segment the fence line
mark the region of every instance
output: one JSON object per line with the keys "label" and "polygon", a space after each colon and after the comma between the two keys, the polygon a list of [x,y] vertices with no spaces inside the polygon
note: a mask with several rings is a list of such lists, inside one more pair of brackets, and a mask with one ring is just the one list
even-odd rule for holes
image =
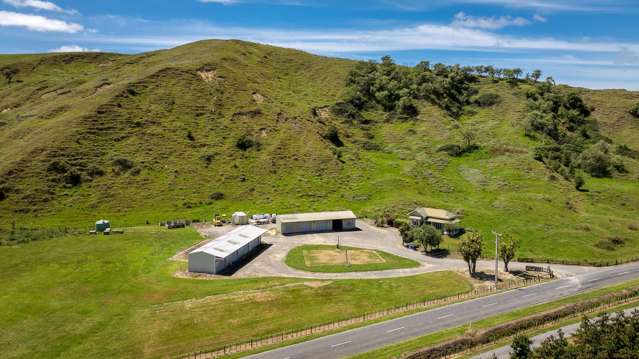
{"label": "fence line", "polygon": [[231,344],[209,350],[204,350],[183,355],[178,357],[184,359],[214,359],[225,355],[243,352],[270,345],[281,343],[286,341],[305,337],[320,333],[342,328],[356,324],[362,323],[379,319],[393,315],[417,310],[424,309],[480,297],[491,294],[501,290],[506,290],[540,283],[546,281],[546,279],[536,277],[532,279],[510,280],[501,283],[496,287],[492,286],[488,287],[478,287],[469,292],[457,294],[452,296],[402,305],[377,311],[346,319],[315,325],[300,329],[287,330],[267,337],[253,338],[247,341],[239,343]]}

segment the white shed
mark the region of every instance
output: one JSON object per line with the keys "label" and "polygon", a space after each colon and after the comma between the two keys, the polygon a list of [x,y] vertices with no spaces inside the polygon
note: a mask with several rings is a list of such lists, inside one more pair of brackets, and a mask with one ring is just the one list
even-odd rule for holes
{"label": "white shed", "polygon": [[248,224],[248,217],[246,213],[244,212],[234,212],[232,216],[232,223],[236,225],[244,225]]}
{"label": "white shed", "polygon": [[188,268],[189,272],[216,274],[236,264],[240,261],[245,258],[260,246],[262,235],[266,230],[250,225],[236,228],[201,247],[190,252],[188,256]]}
{"label": "white shed", "polygon": [[303,233],[356,230],[356,215],[351,211],[334,211],[328,212],[304,213],[279,215],[277,219],[277,226],[280,233],[284,235],[290,234]]}

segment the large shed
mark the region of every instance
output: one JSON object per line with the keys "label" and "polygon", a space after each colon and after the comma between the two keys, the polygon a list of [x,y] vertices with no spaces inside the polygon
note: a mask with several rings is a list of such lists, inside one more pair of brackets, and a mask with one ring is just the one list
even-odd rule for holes
{"label": "large shed", "polygon": [[236,264],[246,257],[260,246],[262,235],[267,231],[252,225],[247,225],[236,228],[205,245],[189,253],[188,258],[188,268],[189,272],[216,274]]}
{"label": "large shed", "polygon": [[308,233],[337,231],[348,230],[352,230],[356,229],[356,215],[351,211],[335,211],[331,212],[327,212],[305,213],[278,215],[277,222],[278,231],[282,234]]}

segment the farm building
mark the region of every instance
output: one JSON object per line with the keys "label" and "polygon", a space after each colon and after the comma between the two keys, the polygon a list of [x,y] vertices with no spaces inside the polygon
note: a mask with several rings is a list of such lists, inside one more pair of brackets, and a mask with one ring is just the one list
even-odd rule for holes
{"label": "farm building", "polygon": [[460,221],[460,216],[456,214],[443,209],[420,207],[410,212],[409,215],[410,224],[416,226],[424,224],[429,224],[440,230],[444,230],[448,227],[454,227],[458,225]]}
{"label": "farm building", "polygon": [[250,225],[238,227],[207,244],[189,253],[188,258],[188,268],[189,272],[216,274],[236,264],[247,256],[260,246],[262,236],[266,231],[260,228]]}
{"label": "farm building", "polygon": [[350,230],[356,229],[356,215],[351,211],[336,211],[332,212],[328,212],[306,213],[279,215],[277,219],[277,223],[278,231],[283,234],[307,233],[335,231]]}

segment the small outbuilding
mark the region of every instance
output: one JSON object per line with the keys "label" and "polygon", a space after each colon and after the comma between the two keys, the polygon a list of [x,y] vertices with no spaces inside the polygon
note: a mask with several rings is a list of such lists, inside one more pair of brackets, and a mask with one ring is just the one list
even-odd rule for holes
{"label": "small outbuilding", "polygon": [[189,253],[188,258],[188,268],[189,272],[216,274],[237,264],[248,256],[260,246],[262,236],[266,230],[251,225],[247,225],[236,228],[201,247],[196,249]]}
{"label": "small outbuilding", "polygon": [[351,211],[334,211],[332,212],[327,212],[305,213],[278,215],[277,222],[278,231],[283,235],[301,233],[328,232],[332,231],[355,230],[357,216]]}
{"label": "small outbuilding", "polygon": [[231,221],[233,224],[238,225],[245,225],[249,223],[249,219],[246,213],[244,212],[234,212],[232,216]]}
{"label": "small outbuilding", "polygon": [[456,227],[460,222],[460,216],[456,214],[443,209],[421,207],[414,210],[409,213],[409,220],[411,225],[416,226],[424,224],[429,224],[438,229],[445,230],[449,227]]}
{"label": "small outbuilding", "polygon": [[110,228],[110,222],[107,220],[102,219],[97,221],[96,220],[95,227],[96,232],[100,233],[104,232],[108,229]]}

